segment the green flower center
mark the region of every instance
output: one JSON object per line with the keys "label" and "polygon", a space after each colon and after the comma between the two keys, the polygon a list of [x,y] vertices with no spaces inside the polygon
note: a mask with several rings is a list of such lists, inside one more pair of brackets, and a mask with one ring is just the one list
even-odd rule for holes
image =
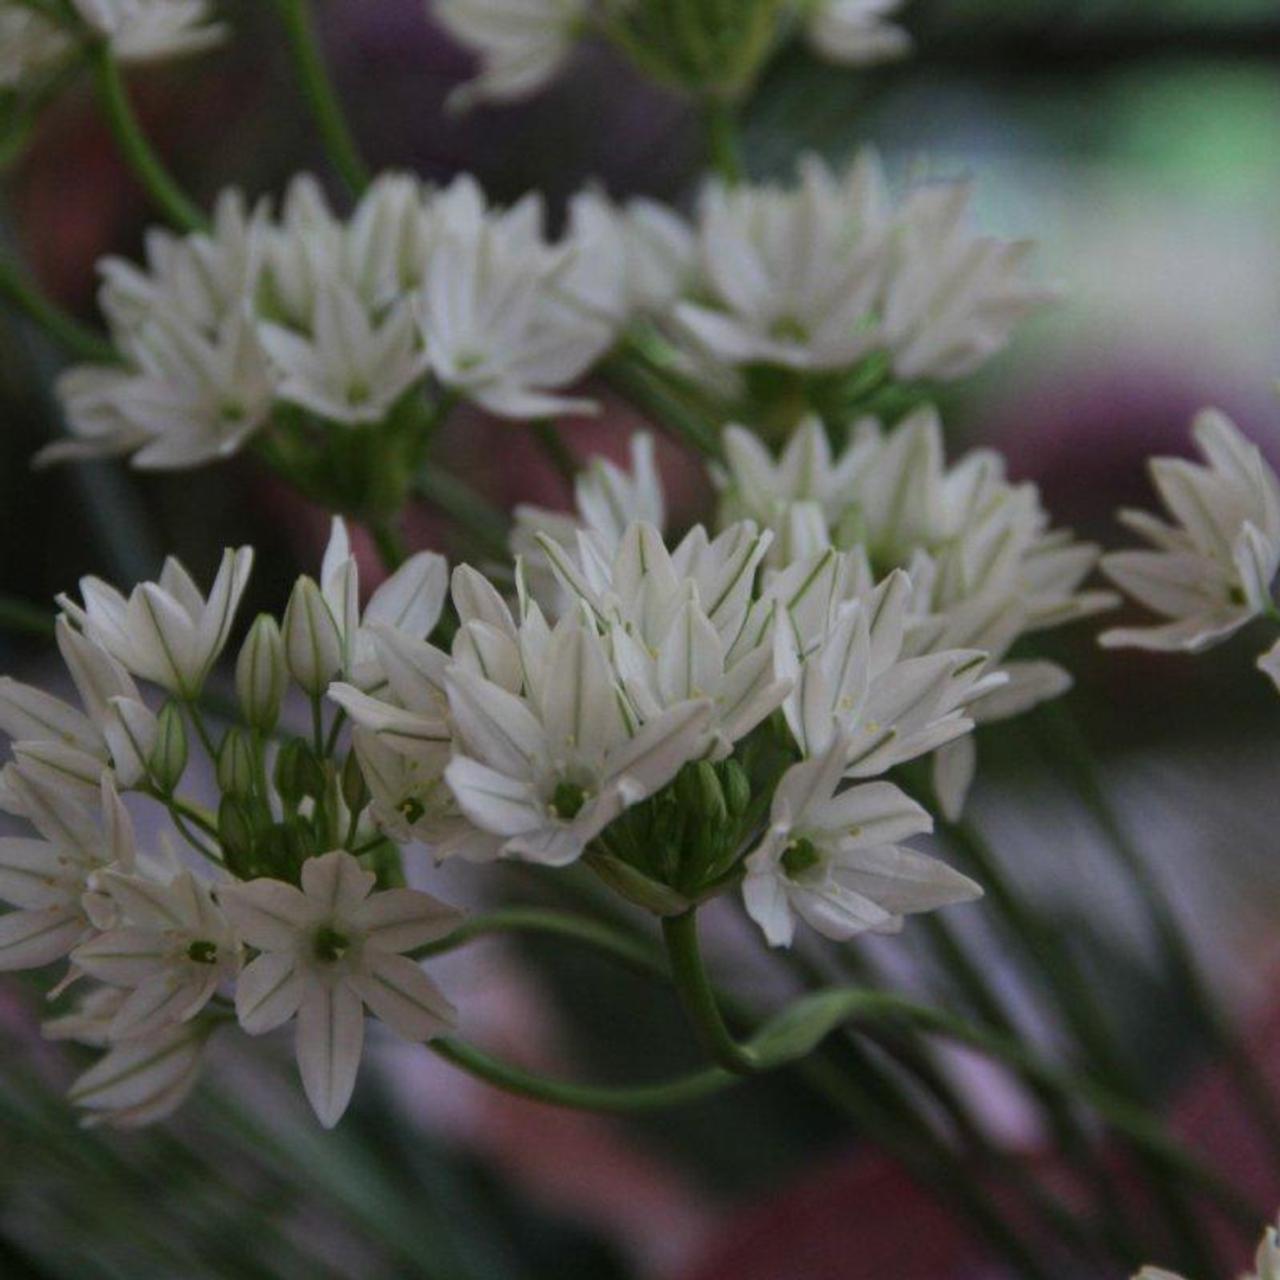
{"label": "green flower center", "polygon": [[425,815],[425,806],[416,799],[411,798],[403,802],[400,807],[400,812],[411,825],[417,822]]}
{"label": "green flower center", "polygon": [[790,844],[784,851],[781,858],[781,864],[786,875],[793,880],[816,867],[821,861],[821,854],[809,839],[801,837]]}
{"label": "green flower center", "polygon": [[187,958],[194,963],[206,965],[215,965],[218,960],[218,947],[215,942],[206,940],[196,940],[191,942],[187,950]]}
{"label": "green flower center", "polygon": [[586,792],[580,785],[562,780],[556,787],[550,803],[551,812],[560,820],[569,821],[578,815],[586,801]]}
{"label": "green flower center", "polygon": [[315,957],[325,963],[335,963],[343,959],[351,947],[351,939],[329,926],[325,926],[316,933],[313,944]]}

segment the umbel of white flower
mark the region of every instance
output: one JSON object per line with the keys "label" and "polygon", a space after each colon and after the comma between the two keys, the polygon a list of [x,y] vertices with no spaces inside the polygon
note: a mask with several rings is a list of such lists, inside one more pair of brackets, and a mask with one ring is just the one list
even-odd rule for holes
{"label": "umbel of white flower", "polygon": [[[332,213],[312,178],[295,179],[276,218],[265,202],[252,207],[234,190],[220,196],[211,229],[181,236],[158,229],[148,234],[145,268],[113,257],[102,262],[100,304],[124,364],[75,366],[58,383],[72,437],[43,451],[44,462],[125,453],[145,469],[189,467],[226,457],[266,430],[275,458],[305,484],[326,425],[417,432],[440,400],[458,395],[510,419],[594,410],[592,401],[564,394],[609,349],[636,310],[663,296],[664,255],[674,237],[667,222],[646,205],[627,212],[607,208],[618,235],[601,237],[592,226],[579,226],[560,244],[546,238],[541,200],[530,196],[508,210],[489,208],[475,183],[465,176],[438,192],[405,175],[379,177],[345,221]],[[618,305],[602,310],[595,281],[618,280]],[[404,466],[418,463],[409,434]]]}
{"label": "umbel of white flower", "polygon": [[[1224,414],[1208,409],[1197,418],[1191,430],[1204,462],[1159,457],[1149,464],[1153,481],[1172,519],[1172,524],[1139,510],[1121,511],[1121,521],[1151,544],[1152,549],[1111,553],[1101,561],[1104,572],[1139,603],[1168,620],[1154,626],[1111,629],[1099,637],[1104,647],[1136,647],[1154,650],[1199,652],[1229,637],[1257,616],[1275,612],[1273,585],[1280,563],[1280,481],[1261,453]],[[1259,661],[1280,685],[1280,651],[1277,647]]]}
{"label": "umbel of white flower", "polygon": [[817,155],[802,156],[796,186],[707,184],[698,212],[701,290],[678,307],[675,315],[686,332],[713,357],[732,365],[762,363],[809,371],[847,371],[873,353],[884,353],[902,380],[949,380],[968,375],[1001,350],[1020,321],[1054,295],[1026,279],[1023,269],[1031,246],[975,235],[968,227],[969,184],[961,182],[930,183],[916,188],[895,205],[877,153],[866,148],[845,175],[837,175]]}

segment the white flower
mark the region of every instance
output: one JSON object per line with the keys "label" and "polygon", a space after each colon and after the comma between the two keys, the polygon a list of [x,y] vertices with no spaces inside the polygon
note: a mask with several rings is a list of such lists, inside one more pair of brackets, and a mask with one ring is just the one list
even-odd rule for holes
{"label": "white flower", "polygon": [[698,230],[702,272],[708,292],[707,300],[680,303],[675,318],[716,357],[733,364],[762,362],[802,369],[841,369],[852,365],[876,348],[878,333],[870,318],[880,294],[890,216],[885,180],[877,156],[865,150],[845,178],[839,180],[818,157],[809,154],[801,160],[799,188],[709,185],[701,201]]}
{"label": "white flower", "polygon": [[[1068,674],[1049,662],[1003,662],[1018,636],[1075,620],[1113,605],[1112,594],[1079,589],[1099,556],[1093,545],[1075,542],[1067,530],[1051,530],[1035,485],[1009,483],[1001,457],[988,450],[973,451],[948,468],[937,412],[926,408],[887,432],[871,420],[859,424],[846,451],[833,457],[824,426],[815,418],[801,424],[776,462],[754,434],[733,426],[725,431],[726,469],[719,479],[723,493],[721,520],[753,517],[775,530],[775,564],[804,560],[831,546],[855,546],[864,551],[876,576],[906,567],[912,582],[905,647],[915,655],[960,648],[986,651],[1009,678],[1006,686],[973,704],[974,719],[989,720],[1014,715],[1069,686]],[[952,759],[955,796],[966,765],[964,759]]]}
{"label": "white flower", "polygon": [[301,889],[277,880],[263,879],[220,887],[219,898],[242,939],[261,953],[241,972],[235,996],[240,1025],[251,1034],[263,1034],[297,1016],[296,1054],[306,1094],[323,1126],[335,1126],[350,1100],[362,1051],[365,1006],[406,1040],[423,1041],[445,1032],[455,1021],[455,1010],[418,965],[404,954],[445,935],[458,923],[458,914],[429,895],[409,888],[374,892],[375,877],[341,849],[304,862]]}
{"label": "white flower", "polygon": [[488,219],[442,228],[431,255],[418,312],[430,366],[439,380],[498,416],[523,419],[594,410],[594,403],[554,393],[580,379],[613,342],[614,329],[559,293],[556,279],[566,259]]}
{"label": "white flower", "polygon": [[464,109],[480,101],[506,101],[531,96],[555,78],[569,57],[587,17],[590,0],[431,0],[430,11],[454,38],[478,55],[481,74],[451,94],[450,105]]}
{"label": "white flower", "polygon": [[340,517],[334,517],[321,568],[320,585],[322,596],[335,625],[341,652],[340,670],[362,688],[383,678],[374,647],[373,630],[386,628],[410,640],[425,640],[439,622],[448,585],[448,569],[446,559],[434,552],[416,552],[377,587],[361,611],[358,565],[352,552],[346,524]]}
{"label": "white flower", "polygon": [[857,67],[863,67],[896,60],[908,54],[913,46],[908,32],[888,20],[902,7],[903,0],[819,0],[806,19],[806,36],[814,50],[831,61]]}
{"label": "white flower", "polygon": [[145,62],[180,56],[205,50],[221,41],[226,35],[225,26],[211,22],[212,13],[209,0],[73,0],[73,4],[87,24],[99,34],[108,38],[113,55],[124,62]]}
{"label": "white flower", "polygon": [[207,1021],[195,1020],[174,1024],[152,1036],[121,1041],[71,1085],[69,1100],[91,1112],[84,1123],[90,1127],[102,1124],[129,1129],[153,1124],[177,1110],[188,1097],[198,1079],[204,1047],[213,1028]]}
{"label": "white flower", "polygon": [[770,824],[759,846],[747,857],[743,893],[748,914],[759,924],[771,946],[790,946],[797,915],[828,938],[843,941],[865,931],[891,932],[901,928],[904,916],[980,897],[980,887],[939,861],[901,846],[898,841],[933,829],[929,815],[895,786],[883,782],[862,784],[838,791],[853,744],[838,732],[822,754],[790,767],[773,796]]}
{"label": "white flower", "polygon": [[970,374],[1006,346],[1014,329],[1023,319],[1055,296],[1053,291],[1027,281],[1023,270],[1034,247],[1031,241],[1009,242],[974,235],[966,226],[971,184],[951,182],[922,187],[907,198],[895,220],[882,313],[883,339],[899,379],[953,380]]}
{"label": "white flower", "polygon": [[83,607],[62,596],[59,602],[76,625],[136,677],[154,682],[185,701],[195,699],[226,644],[253,564],[253,549],[225,550],[214,584],[207,598],[201,593],[184,567],[173,556],[167,559],[158,581],[139,584],[127,598],[107,583],[91,576],[80,580]]}
{"label": "white flower", "polygon": [[1156,626],[1115,629],[1101,634],[1103,646],[1198,652],[1226,638],[1255,618],[1274,609],[1272,588],[1280,561],[1280,482],[1261,454],[1225,415],[1213,410],[1203,412],[1194,422],[1193,435],[1205,463],[1159,457],[1150,463],[1152,479],[1173,520],[1172,524],[1141,511],[1125,510],[1119,516],[1127,526],[1147,540],[1154,549],[1107,554],[1101,563],[1105,573],[1135,600],[1169,620]]}
{"label": "white flower", "polygon": [[182,869],[165,883],[148,876],[108,871],[96,877],[97,888],[113,903],[119,914],[118,924],[80,945],[72,955],[73,964],[100,981],[129,991],[111,1019],[109,1035],[112,1040],[153,1035],[172,1023],[189,1021],[204,1008],[223,982],[234,978],[239,966],[240,946],[224,914],[212,898],[209,887]]}
{"label": "white flower", "polygon": [[544,536],[542,546],[564,588],[587,605],[603,630],[623,692],[641,722],[691,699],[709,698],[713,706],[706,748],[714,760],[728,757],[734,744],[778,707],[789,689],[789,681],[777,679],[771,637],[765,629],[745,634],[756,573],[771,540],[749,523],[732,526],[712,541],[699,525],[670,553],[656,527],[638,521],[628,529],[611,560],[602,556],[586,534],[581,537],[577,559]]}
{"label": "white flower", "polygon": [[[775,627],[776,665],[779,675],[794,682],[782,709],[797,744],[806,758],[824,754],[834,738],[842,733],[848,750],[844,776],[869,778],[963,736],[973,727],[968,705],[1007,681],[1003,674],[986,672],[987,654],[976,650],[946,649],[913,658],[904,652],[911,581],[903,571],[895,571],[875,589],[844,600],[837,583],[849,573],[840,556],[830,550],[781,574],[769,587],[788,619]],[[821,625],[810,622],[817,610]]]}
{"label": "white flower", "polygon": [[64,777],[84,776],[96,793],[99,775],[110,765],[120,786],[133,787],[143,777],[156,733],[155,716],[142,701],[136,686],[123,666],[103,647],[75,629],[64,615],[59,617],[55,627],[56,642],[81,701],[83,711],[51,694],[7,677],[0,678],[0,730],[10,736],[17,759],[60,765]]}
{"label": "white flower", "polygon": [[103,922],[94,894],[95,874],[113,867],[131,871],[136,857],[132,825],[108,778],[102,780],[96,812],[60,785],[30,776],[20,765],[6,768],[6,791],[17,803],[18,811],[31,822],[40,837],[0,837],[0,899],[16,908],[0,917],[0,971],[38,968],[70,953],[91,931],[91,917]]}
{"label": "white flower", "polygon": [[[666,503],[655,461],[653,436],[646,432],[638,432],[630,439],[630,471],[625,471],[610,460],[595,455],[580,471],[574,481],[575,512],[566,513],[522,503],[516,507],[511,549],[516,556],[529,557],[539,548],[538,535],[546,536],[570,551],[576,548],[579,530],[586,531],[599,545],[602,556],[614,555],[630,525],[642,521],[662,531],[666,523]],[[541,557],[534,557],[532,564],[526,559],[526,570],[533,568],[532,584],[540,599],[547,599],[547,574],[541,570]]]}
{"label": "white flower", "polygon": [[376,324],[352,290],[336,284],[321,288],[315,300],[310,338],[279,325],[265,324],[260,329],[261,342],[282,378],[276,395],[331,420],[352,425],[375,423],[384,419],[396,403],[425,374],[426,364],[420,345],[411,305],[403,298]]}
{"label": "white flower", "polygon": [[626,809],[653,794],[702,751],[711,714],[710,702],[700,698],[678,702],[640,727],[633,722],[610,665],[605,643],[588,619],[575,609],[549,633],[536,610],[521,623],[526,683],[523,697],[458,662],[448,672],[448,695],[459,750],[444,774],[463,812],[476,827],[502,838],[502,854],[557,867],[576,861],[593,838]]}
{"label": "white flower", "polygon": [[73,47],[66,33],[39,12],[19,4],[3,3],[0,7],[0,90],[19,89],[56,68]]}

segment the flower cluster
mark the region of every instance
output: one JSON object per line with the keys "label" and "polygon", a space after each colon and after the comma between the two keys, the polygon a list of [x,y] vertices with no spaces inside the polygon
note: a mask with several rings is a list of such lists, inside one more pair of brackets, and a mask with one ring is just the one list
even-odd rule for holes
{"label": "flower cluster", "polygon": [[[1139,603],[1168,620],[1155,626],[1111,629],[1100,637],[1106,647],[1137,647],[1151,650],[1199,652],[1228,638],[1257,617],[1280,618],[1274,599],[1274,582],[1280,566],[1280,480],[1259,451],[1224,414],[1208,409],[1197,418],[1192,433],[1205,462],[1160,457],[1150,462],[1153,481],[1174,523],[1170,524],[1143,511],[1123,510],[1120,519],[1154,549],[1112,553],[1101,562],[1106,575]],[[1280,686],[1280,642],[1258,661]]]}
{"label": "flower cluster", "polygon": [[[901,58],[911,50],[910,36],[892,21],[904,0],[748,0],[735,15],[734,29],[725,28],[721,12],[699,0],[678,0],[677,12],[646,0],[617,4],[607,0],[429,0],[430,11],[454,38],[478,57],[479,74],[453,94],[452,105],[463,109],[485,101],[502,102],[523,99],[543,89],[559,75],[584,36],[610,41],[656,77],[699,87],[692,72],[723,71],[719,78],[731,89],[749,80],[771,50],[796,21],[802,24],[809,45],[819,56],[840,64],[863,67]],[[734,47],[727,66],[709,64],[695,34],[705,31],[718,44]]]}
{"label": "flower cluster", "polygon": [[70,0],[65,15],[55,7],[37,7],[18,0],[0,0],[0,90],[27,87],[67,63],[75,54],[78,47],[91,40],[106,40],[113,57],[123,63],[158,61],[199,52],[219,42],[225,35],[224,27],[212,21],[212,7],[208,0]]}
{"label": "flower cluster", "polygon": [[816,155],[801,158],[798,185],[730,186],[712,182],[703,195],[698,224],[700,274],[693,298],[681,303],[676,314],[679,324],[716,358],[735,366],[765,365],[812,373],[847,373],[880,353],[900,380],[949,380],[967,375],[1004,347],[1018,322],[1052,295],[1023,276],[1029,245],[975,236],[967,227],[968,183],[930,183],[914,189],[895,207],[878,155],[866,149],[845,176],[834,173]]}
{"label": "flower cluster", "polygon": [[229,455],[257,436],[267,456],[303,475],[325,448],[325,425],[360,429],[383,423],[400,452],[378,460],[384,470],[403,457],[416,461],[431,416],[425,397],[411,394],[430,378],[439,404],[462,396],[503,417],[534,418],[592,406],[561,393],[610,347],[633,311],[665,296],[667,218],[644,201],[625,213],[586,193],[575,206],[573,227],[563,243],[547,241],[541,201],[531,196],[508,210],[490,209],[470,178],[434,192],[406,175],[379,178],[346,221],[333,214],[314,180],[302,176],[291,185],[278,217],[230,192],[221,197],[211,229],[183,236],[157,229],[148,236],[146,268],[115,258],[103,261],[101,303],[124,366],[76,366],[58,384],[74,438],[46,450],[46,460],[129,452],[141,468],[186,467]]}
{"label": "flower cluster", "polygon": [[[36,835],[0,841],[0,895],[16,908],[0,919],[0,968],[30,968],[70,956],[65,983],[95,981],[79,1009],[50,1028],[109,1049],[72,1090],[77,1100],[111,1123],[141,1124],[178,1104],[195,1081],[205,1040],[233,1017],[251,1035],[296,1021],[297,1058],[306,1092],[322,1122],[335,1123],[352,1094],[367,1009],[411,1041],[447,1030],[453,1010],[411,956],[450,931],[457,916],[424,892],[402,887],[400,848],[421,842],[436,858],[517,859],[556,868],[580,861],[625,896],[665,916],[736,887],[771,945],[789,945],[798,918],[834,939],[899,928],[905,916],[976,896],[974,883],[902,842],[931,828],[929,815],[884,774],[962,737],[973,726],[969,710],[1008,680],[973,646],[911,646],[913,580],[900,568],[875,581],[865,553],[821,545],[780,560],[772,531],[744,519],[667,544],[648,442],[638,442],[636,476],[600,464],[579,486],[589,524],[547,531],[530,512],[523,532],[542,573],[529,576],[518,559],[514,604],[478,571],[420,552],[363,601],[345,525],[337,520],[318,578],[300,577],[279,620],[263,614],[249,628],[235,664],[238,718],[216,734],[201,705],[207,683],[233,632],[253,553],[228,550],[207,596],[176,561],[126,595],[92,577],[61,604],[57,635],[80,706],[9,679],[0,684],[0,726],[13,740],[0,805],[31,823]],[[164,807],[190,857],[154,857],[137,849],[125,793]],[[211,810],[184,794],[197,741],[208,755],[221,798]],[[311,711],[311,733],[289,730],[291,684]],[[433,638],[447,604],[456,623],[447,649]]]}

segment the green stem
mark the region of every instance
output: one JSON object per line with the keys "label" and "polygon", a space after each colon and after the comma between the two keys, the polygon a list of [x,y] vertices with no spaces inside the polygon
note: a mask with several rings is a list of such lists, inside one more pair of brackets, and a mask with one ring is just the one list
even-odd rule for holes
{"label": "green stem", "polygon": [[118,362],[119,354],[107,339],[80,323],[45,296],[34,283],[20,272],[16,265],[0,258],[0,296],[77,359],[99,363]]}
{"label": "green stem", "polygon": [[55,633],[55,619],[47,610],[21,599],[10,597],[0,597],[0,630],[27,634],[51,639]]}
{"label": "green stem", "polygon": [[[1141,1089],[1132,1068],[1115,1042],[1090,983],[1055,930],[1044,922],[1014,888],[984,840],[969,823],[940,823],[939,831],[958,850],[1003,917],[1014,939],[1025,950],[1033,969],[1057,1003],[1070,1030],[1084,1050],[1100,1078],[1120,1097],[1140,1097]],[[1214,1274],[1216,1267],[1213,1251],[1179,1185],[1161,1177],[1163,1166],[1143,1147],[1137,1153],[1151,1176],[1151,1190],[1186,1267],[1196,1274]]]}
{"label": "green stem", "polygon": [[565,442],[554,423],[546,419],[533,421],[531,426],[535,439],[543,453],[572,493],[576,482],[579,468],[576,458]]}
{"label": "green stem", "polygon": [[621,351],[602,366],[601,373],[606,382],[624,398],[677,438],[708,458],[718,460],[723,454],[716,426],[695,408],[689,406],[669,384],[663,372],[651,362],[630,351]]}
{"label": "green stem", "polygon": [[751,1050],[737,1042],[725,1023],[702,960],[697,928],[696,908],[678,916],[663,918],[662,925],[674,982],[687,1015],[706,1052],[718,1064],[727,1070],[743,1074],[752,1074],[762,1069],[762,1065]]}
{"label": "green stem", "polygon": [[308,0],[277,0],[277,6],[288,36],[297,72],[331,164],[351,195],[360,195],[370,184],[370,172],[361,154],[326,66]]}
{"label": "green stem", "polygon": [[1035,722],[1053,763],[1073,777],[1076,790],[1101,829],[1121,865],[1139,887],[1174,987],[1208,1042],[1224,1063],[1270,1146],[1273,1165],[1280,1169],[1280,1109],[1266,1080],[1219,1011],[1167,897],[1145,859],[1131,841],[1110,804],[1096,762],[1078,723],[1068,708],[1054,702],[1041,708]]}
{"label": "green stem", "polygon": [[664,1109],[700,1100],[740,1082],[740,1077],[714,1066],[659,1084],[624,1087],[584,1085],[546,1079],[495,1058],[460,1040],[445,1038],[429,1042],[428,1047],[446,1061],[500,1089],[530,1099],[572,1109],[602,1112],[639,1112]]}
{"label": "green stem", "polygon": [[732,186],[741,182],[745,178],[735,112],[732,104],[717,96],[711,96],[704,103],[704,113],[708,150],[711,166],[725,183]]}
{"label": "green stem", "polygon": [[509,523],[505,514],[455,476],[443,472],[432,465],[420,470],[415,480],[415,488],[419,495],[446,515],[469,534],[483,551],[504,561],[510,556],[507,539]]}
{"label": "green stem", "polygon": [[90,55],[96,78],[100,99],[115,139],[131,169],[156,205],[171,223],[187,232],[199,231],[208,225],[202,210],[189,199],[171,176],[151,146],[142,130],[128,97],[119,69],[106,42],[101,40],[93,48]]}
{"label": "green stem", "polygon": [[204,721],[203,716],[195,701],[191,700],[185,703],[189,718],[211,764],[216,768],[218,759],[218,753],[210,733]]}
{"label": "green stem", "polygon": [[647,976],[669,982],[671,976],[650,945],[594,919],[567,912],[533,907],[511,907],[471,917],[447,936],[412,953],[414,959],[423,959],[448,953],[480,937],[518,933],[533,933],[554,936],[591,945]]}
{"label": "green stem", "polygon": [[368,526],[384,568],[390,574],[403,565],[408,556],[408,551],[403,537],[390,521],[377,521]]}

